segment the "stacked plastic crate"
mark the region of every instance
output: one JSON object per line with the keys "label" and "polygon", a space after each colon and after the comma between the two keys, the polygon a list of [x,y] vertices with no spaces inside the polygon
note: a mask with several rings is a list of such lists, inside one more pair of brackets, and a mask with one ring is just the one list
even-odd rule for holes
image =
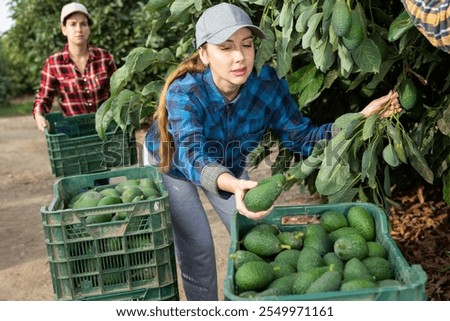
{"label": "stacked plastic crate", "polygon": [[[159,172],[154,167],[130,167],[121,169],[61,178],[54,184],[54,198],[49,206],[41,208],[41,215],[54,293],[56,300],[178,300],[177,275],[167,192],[162,182]],[[123,203],[83,208],[69,207],[68,203],[77,195],[86,191],[99,191],[116,188],[122,181],[133,180],[139,181],[145,178],[153,181],[158,191],[158,195]],[[90,223],[89,217],[108,214],[110,218],[118,213],[126,213],[125,217],[119,220],[112,220],[96,223]],[[108,185],[97,185],[98,180],[108,180]]]}
{"label": "stacked plastic crate", "polygon": [[95,128],[95,113],[78,115],[69,117],[65,117],[59,112],[54,112],[46,115],[49,126],[46,130],[45,134],[52,173],[55,177],[65,177],[108,170],[112,168],[127,167],[137,163],[137,149],[134,131],[124,132],[114,123],[110,125],[105,135],[105,140],[102,140],[98,135]]}

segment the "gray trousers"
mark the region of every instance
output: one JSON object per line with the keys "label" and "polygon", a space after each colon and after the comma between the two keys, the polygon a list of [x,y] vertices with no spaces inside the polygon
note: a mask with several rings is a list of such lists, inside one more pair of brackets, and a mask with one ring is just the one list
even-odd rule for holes
{"label": "gray trousers", "polygon": [[[174,242],[178,265],[180,269],[183,285],[187,300],[197,301],[204,300],[213,301],[218,300],[218,285],[214,244],[211,230],[208,219],[200,198],[198,188],[190,182],[174,178],[163,174],[163,181],[168,191],[171,217],[173,226]],[[229,232],[230,227],[231,215],[236,211],[235,198],[233,196],[225,200],[203,189],[205,194]]]}
{"label": "gray trousers", "polygon": [[[211,230],[207,216],[199,195],[198,187],[188,181],[182,180],[163,174],[163,182],[168,192],[170,209],[174,238],[174,244],[178,265],[180,269],[183,287],[187,300],[196,301],[206,300],[211,301],[218,301],[218,285],[214,243]],[[209,191],[202,189],[229,233],[231,217],[236,210],[236,204],[234,195],[225,200]],[[147,160],[148,154],[144,156],[144,164],[150,164],[154,163],[152,159]],[[242,177],[248,178],[247,171]]]}

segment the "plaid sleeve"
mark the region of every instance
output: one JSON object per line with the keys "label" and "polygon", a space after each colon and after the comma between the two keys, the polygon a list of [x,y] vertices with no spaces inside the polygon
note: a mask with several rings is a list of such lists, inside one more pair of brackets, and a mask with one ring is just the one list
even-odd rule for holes
{"label": "plaid sleeve", "polygon": [[402,0],[404,6],[417,28],[429,41],[432,45],[450,54],[450,8],[449,1],[445,0]]}
{"label": "plaid sleeve", "polygon": [[306,156],[310,154],[316,142],[322,139],[331,139],[336,132],[332,128],[333,124],[330,123],[319,126],[314,125],[310,118],[304,116],[298,109],[297,105],[289,92],[288,85],[284,78],[279,81],[276,95],[272,105],[273,110],[272,123],[271,127],[279,136],[282,146],[302,155]]}
{"label": "plaid sleeve", "polygon": [[40,86],[36,94],[32,112],[33,116],[38,112],[43,115],[47,114],[50,110],[56,93],[57,87],[56,83],[57,81],[51,71],[51,60],[47,59],[42,70],[41,75]]}
{"label": "plaid sleeve", "polygon": [[224,173],[228,173],[232,175],[231,171],[225,167],[215,163],[211,163],[203,168],[201,175],[201,185],[207,190],[221,197],[221,198],[228,199],[232,194],[228,192],[223,191],[219,189],[217,184],[217,180],[220,175]]}

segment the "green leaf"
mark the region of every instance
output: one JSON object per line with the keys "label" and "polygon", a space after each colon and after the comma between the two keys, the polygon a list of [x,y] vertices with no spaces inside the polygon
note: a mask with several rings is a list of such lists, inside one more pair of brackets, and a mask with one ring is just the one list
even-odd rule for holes
{"label": "green leaf", "polygon": [[388,59],[390,60],[383,61],[381,64],[379,73],[375,74],[372,79],[366,86],[366,88],[371,89],[376,89],[376,88],[380,82],[384,81],[386,76],[392,69],[393,64],[397,61],[399,60],[397,59]]}
{"label": "green leaf", "polygon": [[367,178],[369,186],[372,188],[376,188],[376,176],[378,159],[377,156],[378,145],[380,140],[377,138],[369,142],[367,149],[363,153],[361,164],[361,180],[363,181]]}
{"label": "green leaf", "polygon": [[311,64],[303,66],[288,77],[289,88],[291,94],[296,94],[300,93],[315,79],[317,74],[317,70],[313,62]]}
{"label": "green leaf", "polygon": [[393,145],[390,142],[389,144],[385,146],[382,152],[383,159],[384,159],[386,163],[390,165],[391,167],[396,168],[400,163],[399,158],[398,158]]}
{"label": "green leaf", "polygon": [[134,102],[138,100],[138,96],[133,92],[127,89],[121,91],[119,95],[113,100],[111,109],[114,119],[124,132],[125,131],[129,121],[128,116],[128,112],[131,106]]}
{"label": "green leaf", "polygon": [[321,38],[314,46],[310,46],[313,54],[313,59],[315,64],[317,68],[325,74],[333,64],[335,60],[335,55],[332,51],[332,48],[328,40],[328,36]]}
{"label": "green leaf", "polygon": [[[323,2],[323,7],[322,7],[324,15],[323,18],[324,22],[325,20],[329,20],[331,17],[336,0],[328,0]],[[318,2],[314,3],[317,4]]]}
{"label": "green leaf", "polygon": [[342,162],[338,162],[334,158],[331,164],[323,163],[320,169],[316,178],[315,183],[318,193],[322,195],[331,195],[337,192],[342,189],[345,185],[350,176],[350,170],[348,164]]}
{"label": "green leaf", "polygon": [[148,67],[156,60],[157,60],[158,54],[155,50],[146,48],[143,48],[145,49],[137,52],[136,51],[137,55],[136,60],[131,69],[130,72],[134,73],[143,71]]}
{"label": "green leaf", "polygon": [[340,62],[340,71],[344,78],[348,77],[352,69],[353,65],[353,59],[352,59],[350,51],[344,46],[340,44],[338,44],[338,55]]}
{"label": "green leaf", "polygon": [[349,126],[357,127],[355,125],[360,123],[364,120],[364,116],[360,113],[347,113],[338,117],[335,121],[335,125],[341,129],[343,129]]}
{"label": "green leaf", "polygon": [[277,139],[273,137],[273,133],[269,130],[267,130],[263,136],[262,140],[260,142],[256,148],[250,153],[249,158],[249,163],[248,161],[249,168],[256,168],[264,158],[266,158],[271,152],[271,147],[278,143]]}
{"label": "green leaf", "polygon": [[[340,37],[338,37],[335,33],[333,29],[328,26],[328,29],[329,41],[332,47],[333,52],[334,52],[338,51],[340,44]],[[329,24],[331,24],[331,21],[327,19],[327,23],[329,21]],[[344,47],[345,49],[345,46],[341,46]],[[324,22],[323,23],[324,25]]]}
{"label": "green leaf", "polygon": [[325,76],[322,89],[330,89],[333,84],[335,80],[339,78],[339,74],[338,70],[334,69],[333,69],[329,71]]}
{"label": "green leaf", "polygon": [[366,140],[372,137],[374,133],[375,124],[378,119],[378,115],[376,114],[374,114],[370,116],[365,120],[363,128],[363,132],[362,139],[365,140]]}
{"label": "green leaf", "polygon": [[102,104],[98,109],[96,112],[95,117],[95,124],[96,130],[99,136],[102,140],[105,140],[106,134],[107,129],[110,123],[113,119],[113,115],[111,110],[113,98],[111,97],[104,102]]}
{"label": "green leaf", "polygon": [[317,11],[317,6],[318,2],[315,3],[309,6],[303,11],[302,12],[297,20],[295,28],[297,32],[301,33],[305,33],[308,29],[308,21]]}
{"label": "green leaf", "polygon": [[412,28],[414,27],[414,24],[407,11],[403,10],[394,20],[390,26],[389,28],[388,37],[388,41],[391,42],[398,40]]}
{"label": "green leaf", "polygon": [[443,198],[448,205],[450,205],[450,170],[446,170],[448,171],[443,175]]}
{"label": "green leaf", "polygon": [[362,185],[360,185],[358,191],[358,197],[359,201],[364,202],[368,202],[369,200],[366,194],[365,193],[363,188]]}
{"label": "green leaf", "polygon": [[285,33],[275,30],[277,41],[277,64],[276,69],[278,77],[281,78],[285,76],[291,68],[292,54],[292,49],[289,45],[291,41],[290,37],[284,37]]}
{"label": "green leaf", "polygon": [[110,85],[111,95],[114,95],[121,91],[128,81],[129,77],[130,79],[130,74],[128,69],[126,65],[124,65],[116,70],[113,74],[110,79]]}
{"label": "green leaf", "polygon": [[294,177],[298,180],[304,179],[310,175],[320,167],[322,163],[324,156],[324,150],[327,144],[328,143],[324,140],[317,141],[310,156],[290,168],[287,172],[288,175]]}
{"label": "green leaf", "polygon": [[399,129],[395,127],[390,123],[387,123],[386,127],[386,131],[389,137],[392,139],[395,152],[397,156],[400,161],[406,164],[408,163],[405,150],[403,146],[402,137],[402,136]]}
{"label": "green leaf", "polygon": [[[361,83],[365,82],[371,73],[363,72],[359,72],[356,77],[350,84],[350,85],[347,90],[349,92],[355,90]],[[363,88],[364,90],[364,87]]]}
{"label": "green leaf", "polygon": [[320,73],[312,81],[305,89],[300,96],[299,101],[299,107],[301,108],[305,106],[309,103],[317,98],[320,94],[324,78],[324,75]]}
{"label": "green leaf", "polygon": [[387,164],[384,169],[384,185],[383,183],[384,194],[389,197],[391,196],[391,182],[389,166]]}
{"label": "green leaf", "polygon": [[445,135],[450,136],[450,110],[449,105],[443,113],[442,118],[437,121],[437,126],[441,132]]}
{"label": "green leaf", "polygon": [[[315,181],[315,185],[318,192],[323,195],[330,195],[335,193],[345,186],[346,183],[350,176],[350,168],[347,159],[348,148],[352,142],[351,140],[342,140],[343,135],[338,135],[329,141],[324,151],[324,158],[323,160]],[[335,138],[338,138],[336,141]]]}
{"label": "green leaf", "polygon": [[268,4],[271,0],[248,0],[249,3],[252,3],[257,5],[264,6]]}
{"label": "green leaf", "polygon": [[403,144],[401,140],[399,141],[394,141],[394,147],[396,154],[400,161],[406,164],[408,163],[405,150]]}
{"label": "green leaf", "polygon": [[149,10],[150,12],[157,11],[168,6],[173,0],[148,0],[146,6],[146,10]]}
{"label": "green leaf", "polygon": [[286,29],[291,29],[293,26],[293,21],[292,6],[292,2],[288,1],[290,2],[284,2],[279,17],[279,26],[283,28],[283,30]]}
{"label": "green leaf", "polygon": [[125,63],[121,68],[117,69],[112,76],[110,80],[111,95],[113,96],[118,94],[126,85],[132,78],[133,74],[137,71],[141,71],[148,67],[153,60],[155,51],[154,50],[142,47],[139,47],[134,49],[127,55]]}
{"label": "green leaf", "polygon": [[367,38],[363,40],[363,41],[359,47],[352,52],[352,57],[355,64],[360,68],[362,72],[375,72],[375,73],[379,72],[381,64],[381,55],[378,47],[373,40]]}
{"label": "green leaf", "polygon": [[155,52],[154,58],[152,62],[157,62],[161,63],[162,62],[164,63],[171,62],[175,61],[175,58],[172,52],[169,48],[164,48],[157,52],[157,53]]}
{"label": "green leaf", "polygon": [[381,196],[379,192],[379,188],[376,184],[375,186],[371,187],[372,197],[373,201],[372,202],[377,205],[381,207],[382,207],[383,203],[381,199],[380,201],[380,196]]}
{"label": "green leaf", "polygon": [[408,158],[411,164],[418,174],[422,176],[427,183],[433,184],[434,176],[425,159],[415,144],[409,136],[406,134],[402,136],[405,143],[406,141],[405,147]]}
{"label": "green leaf", "polygon": [[195,0],[176,0],[171,4],[170,8],[171,14],[170,21],[176,21],[187,9],[195,4]]}
{"label": "green leaf", "polygon": [[271,167],[272,171],[272,175],[273,175],[286,172],[286,171],[290,164],[291,163],[293,154],[291,150],[281,147],[283,148],[280,148],[275,161],[272,165]]}
{"label": "green leaf", "polygon": [[137,129],[141,127],[141,122],[143,109],[143,105],[141,104],[133,104],[131,107],[131,108],[128,113],[130,125]]}
{"label": "green leaf", "polygon": [[144,86],[144,87],[141,92],[141,93],[143,96],[147,96],[153,94],[157,94],[161,92],[163,86],[163,82],[159,80],[155,80],[157,81],[152,81]]}
{"label": "green leaf", "polygon": [[272,21],[270,17],[265,14],[262,18],[260,25],[261,28],[264,32],[266,37],[262,40],[257,52],[255,59],[255,66],[258,72],[260,71],[262,67],[266,62],[270,60],[275,50],[275,35],[272,29]]}
{"label": "green leaf", "polygon": [[323,14],[323,13],[319,12],[321,13],[315,13],[308,21],[307,25],[308,27],[306,33],[303,35],[302,40],[302,49],[306,49],[310,47],[312,43],[312,39],[314,36],[317,28],[322,18]]}
{"label": "green leaf", "polygon": [[352,188],[346,189],[344,185],[341,191],[338,192],[328,196],[328,203],[339,203],[354,202],[355,198],[358,193],[358,188]]}
{"label": "green leaf", "polygon": [[399,141],[403,138],[402,137],[399,131],[397,131],[395,127],[391,124],[393,123],[388,122],[385,127],[388,135],[393,141]]}
{"label": "green leaf", "polygon": [[335,193],[328,195],[328,203],[354,202],[355,198],[359,191],[359,189],[354,187],[359,178],[358,177],[355,173],[350,173],[350,174],[345,184],[340,190]]}
{"label": "green leaf", "polygon": [[195,6],[196,11],[201,11],[202,8],[202,4],[203,0],[195,0],[194,6]]}
{"label": "green leaf", "polygon": [[335,120],[334,124],[344,132],[344,135],[345,139],[349,139],[357,128],[362,124],[364,120],[364,116],[360,113],[347,113],[342,115]]}

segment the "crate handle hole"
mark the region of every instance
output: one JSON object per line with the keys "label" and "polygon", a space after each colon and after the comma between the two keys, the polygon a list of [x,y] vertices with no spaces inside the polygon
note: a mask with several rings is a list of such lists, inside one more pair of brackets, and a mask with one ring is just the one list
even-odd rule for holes
{"label": "crate handle hole", "polygon": [[299,214],[297,215],[288,215],[281,217],[281,223],[284,225],[300,225],[315,224],[319,224],[320,222],[320,215],[309,215]]}

